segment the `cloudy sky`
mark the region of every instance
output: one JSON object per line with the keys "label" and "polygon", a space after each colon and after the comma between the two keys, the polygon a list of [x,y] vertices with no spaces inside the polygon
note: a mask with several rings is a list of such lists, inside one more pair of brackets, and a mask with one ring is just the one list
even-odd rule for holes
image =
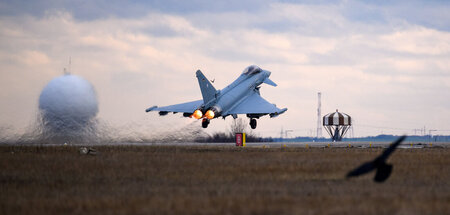
{"label": "cloudy sky", "polygon": [[[247,65],[255,64],[272,72],[271,79],[280,86],[263,85],[261,95],[278,106],[290,109],[285,114],[273,119],[265,118],[260,120],[256,132],[263,136],[279,136],[281,128],[293,130],[291,136],[315,135],[317,119],[317,92],[322,92],[322,115],[338,109],[354,118],[354,136],[385,134],[415,134],[414,129],[438,130],[433,134],[450,134],[450,2],[444,1],[286,1],[233,0],[216,2],[203,0],[187,1],[166,0],[154,1],[60,1],[46,0],[33,2],[3,0],[0,5],[0,129],[21,131],[35,120],[40,92],[50,80],[62,74],[71,57],[71,73],[84,77],[95,86],[99,101],[99,118],[112,126],[136,129],[157,127],[162,129],[191,124],[195,119],[182,119],[179,114],[160,118],[156,113],[144,113],[147,107],[155,105],[167,105],[200,99],[201,95],[195,75],[196,69],[201,69],[209,79],[214,79],[216,88],[221,89],[234,80]],[[220,131],[228,128],[231,118],[226,120],[216,119],[209,125],[208,132]],[[193,124],[200,127],[200,121]]]}

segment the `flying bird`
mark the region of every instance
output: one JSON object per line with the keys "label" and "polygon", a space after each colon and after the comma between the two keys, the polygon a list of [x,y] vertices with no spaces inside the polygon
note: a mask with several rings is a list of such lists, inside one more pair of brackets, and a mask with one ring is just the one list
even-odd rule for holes
{"label": "flying bird", "polygon": [[390,175],[392,171],[393,167],[392,165],[386,163],[386,161],[390,155],[394,152],[397,147],[406,137],[407,136],[402,136],[393,143],[379,156],[374,160],[369,162],[367,162],[355,169],[351,171],[347,174],[347,178],[352,177],[359,176],[370,172],[376,169],[376,174],[374,178],[374,181],[380,183],[385,181]]}

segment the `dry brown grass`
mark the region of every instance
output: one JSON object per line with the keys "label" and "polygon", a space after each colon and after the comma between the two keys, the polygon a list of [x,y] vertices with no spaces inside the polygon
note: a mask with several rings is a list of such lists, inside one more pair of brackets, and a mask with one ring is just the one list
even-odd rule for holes
{"label": "dry brown grass", "polygon": [[375,157],[383,149],[329,148],[322,149],[316,148],[261,148],[154,146],[124,146],[98,147],[98,156],[78,155],[78,147],[26,147],[0,146],[0,214],[450,214],[450,149],[398,149],[388,162],[395,164],[392,176],[384,184],[377,184],[372,181],[373,174],[349,180],[344,179],[346,172],[362,163]]}

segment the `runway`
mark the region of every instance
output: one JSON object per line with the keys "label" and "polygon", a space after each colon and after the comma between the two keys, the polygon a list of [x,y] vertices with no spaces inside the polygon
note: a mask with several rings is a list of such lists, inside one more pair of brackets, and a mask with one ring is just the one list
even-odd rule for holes
{"label": "runway", "polygon": [[[304,148],[387,148],[392,142],[252,142],[250,143],[246,143],[244,147],[250,147],[273,148],[287,147]],[[187,142],[158,142],[154,143],[128,142],[121,143],[115,143],[99,144],[102,145],[129,145],[140,146],[138,145],[147,146],[194,146],[217,147],[234,147],[237,145],[234,143],[209,143]],[[405,141],[404,143],[400,144],[398,148],[412,149],[431,148],[450,148],[450,143],[446,142],[436,142],[420,143],[414,142],[414,143]]]}
{"label": "runway", "polygon": [[[218,143],[214,142],[181,142],[179,141],[167,142],[100,142],[96,141],[92,142],[79,142],[75,143],[66,141],[68,142],[54,143],[22,142],[18,142],[0,143],[0,145],[23,146],[65,146],[63,145],[72,146],[189,146],[212,147],[237,147],[235,142]],[[344,142],[250,142],[246,143],[244,147],[267,148],[280,148],[284,147],[295,148],[387,148],[393,142],[362,141],[358,142],[342,141]],[[450,142],[413,142],[406,140],[397,147],[400,148],[411,149],[434,148],[450,148]]]}

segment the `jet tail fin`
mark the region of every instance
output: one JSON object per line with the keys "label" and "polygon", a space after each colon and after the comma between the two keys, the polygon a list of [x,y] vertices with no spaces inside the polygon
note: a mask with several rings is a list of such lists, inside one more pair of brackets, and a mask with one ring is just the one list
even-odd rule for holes
{"label": "jet tail fin", "polygon": [[216,93],[217,92],[213,85],[210,82],[199,69],[198,71],[197,69],[196,76],[198,79],[199,84],[203,98],[204,104],[206,104],[212,100],[215,99]]}

